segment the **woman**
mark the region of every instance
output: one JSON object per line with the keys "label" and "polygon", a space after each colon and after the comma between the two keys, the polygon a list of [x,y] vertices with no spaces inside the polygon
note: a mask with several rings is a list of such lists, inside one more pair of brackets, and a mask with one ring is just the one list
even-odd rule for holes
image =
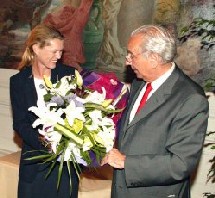
{"label": "woman", "polygon": [[72,189],[70,189],[70,178],[66,164],[63,168],[61,180],[59,188],[57,190],[57,181],[59,164],[56,164],[49,176],[45,178],[46,175],[49,170],[49,167],[47,163],[42,164],[34,161],[30,161],[25,159],[41,154],[40,150],[47,150],[48,148],[43,145],[41,139],[44,137],[40,137],[37,129],[32,128],[32,123],[35,121],[36,117],[32,112],[28,111],[29,107],[36,106],[38,101],[42,102],[43,100],[44,89],[43,80],[44,75],[50,78],[53,83],[64,76],[74,74],[74,68],[66,66],[58,62],[62,55],[64,47],[64,43],[63,36],[56,30],[48,26],[42,24],[35,27],[31,32],[26,43],[26,49],[23,55],[20,65],[20,72],[10,78],[10,91],[13,114],[13,128],[20,136],[23,140],[22,154],[21,156],[19,172],[18,198],[43,198],[47,197],[54,198],[60,197],[61,198],[76,198],[78,195],[78,178],[72,165],[70,171],[72,183]]}

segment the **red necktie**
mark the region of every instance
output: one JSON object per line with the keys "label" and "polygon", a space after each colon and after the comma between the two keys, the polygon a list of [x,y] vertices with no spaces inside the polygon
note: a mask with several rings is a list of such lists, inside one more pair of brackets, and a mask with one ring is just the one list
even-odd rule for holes
{"label": "red necktie", "polygon": [[140,104],[138,108],[136,113],[138,113],[145,104],[148,96],[149,94],[152,90],[151,82],[150,84],[149,82],[146,86],[146,90],[140,102]]}

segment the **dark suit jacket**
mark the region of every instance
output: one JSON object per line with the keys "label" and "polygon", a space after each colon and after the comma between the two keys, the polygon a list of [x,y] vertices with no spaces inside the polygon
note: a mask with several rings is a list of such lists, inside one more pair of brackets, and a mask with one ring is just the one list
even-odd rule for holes
{"label": "dark suit jacket", "polygon": [[[10,82],[10,90],[11,102],[13,113],[13,129],[19,134],[23,141],[22,152],[20,163],[19,179],[28,182],[32,182],[40,169],[44,169],[44,165],[40,165],[31,161],[23,160],[29,157],[40,154],[39,152],[33,153],[28,151],[46,149],[42,145],[38,140],[38,130],[33,128],[32,129],[32,124],[35,120],[37,118],[32,112],[28,111],[29,107],[37,105],[37,96],[36,89],[34,85],[34,80],[32,74],[32,67],[27,67],[22,70],[17,74],[11,77]],[[56,68],[51,71],[51,81],[54,83],[59,79],[66,75],[70,75],[74,74],[74,68],[66,66],[61,64],[57,64]]]}
{"label": "dark suit jacket", "polygon": [[154,198],[175,197],[186,198],[190,196],[190,192],[189,179],[191,174],[197,166],[202,152],[202,147],[207,127],[208,111],[208,102],[201,87],[195,83],[180,70],[176,67],[171,75],[148,100],[145,106],[134,118],[130,124],[128,123],[131,110],[135,101],[138,96],[141,89],[145,84],[145,82],[136,80],[132,83],[130,97],[125,114],[122,117],[119,141],[119,150],[126,155],[125,169],[115,169],[112,187],[112,198]]}

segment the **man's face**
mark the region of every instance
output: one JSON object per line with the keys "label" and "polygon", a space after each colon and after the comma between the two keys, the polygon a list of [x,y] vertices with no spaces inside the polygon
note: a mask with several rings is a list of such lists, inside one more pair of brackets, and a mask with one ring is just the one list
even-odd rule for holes
{"label": "man's face", "polygon": [[56,66],[57,60],[61,58],[63,52],[64,46],[64,41],[56,38],[49,41],[49,45],[47,45],[43,48],[39,48],[39,46],[36,46],[34,51],[36,55],[35,58],[38,63],[39,66],[42,66],[48,69],[54,69]]}
{"label": "man's face", "polygon": [[142,50],[140,46],[142,39],[141,37],[137,35],[129,39],[127,50],[126,63],[127,65],[131,65],[131,67],[138,78],[140,78],[146,81],[151,81],[151,79],[153,75],[154,70],[152,67],[150,58],[147,57]]}

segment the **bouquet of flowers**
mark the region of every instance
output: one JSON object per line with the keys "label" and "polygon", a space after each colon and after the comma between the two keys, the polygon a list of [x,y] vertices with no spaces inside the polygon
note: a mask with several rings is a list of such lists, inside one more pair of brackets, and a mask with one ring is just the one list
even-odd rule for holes
{"label": "bouquet of flowers", "polygon": [[[53,84],[48,78],[44,77],[46,93],[44,96],[44,101],[38,101],[37,106],[30,107],[29,110],[38,116],[32,126],[35,128],[39,126],[43,127],[37,131],[44,137],[44,144],[49,144],[50,150],[44,151],[44,154],[27,159],[30,160],[36,159],[45,162],[51,163],[50,169],[46,176],[48,176],[56,163],[60,163],[58,175],[57,187],[59,187],[63,164],[65,160],[69,169],[71,161],[72,162],[79,177],[80,169],[80,164],[87,166],[91,165],[94,157],[99,162],[102,157],[110,150],[113,148],[115,138],[116,124],[115,120],[117,113],[121,112],[124,108],[116,108],[117,104],[122,103],[121,107],[126,106],[123,97],[127,94],[127,89],[125,85],[121,86],[120,93],[118,88],[118,92],[117,97],[108,98],[105,87],[99,86],[99,90],[93,89],[95,80],[86,77],[92,77],[92,74],[86,76],[84,81],[81,75],[75,70],[75,76],[66,76],[60,79],[57,83]],[[86,86],[83,84],[89,84]]]}

